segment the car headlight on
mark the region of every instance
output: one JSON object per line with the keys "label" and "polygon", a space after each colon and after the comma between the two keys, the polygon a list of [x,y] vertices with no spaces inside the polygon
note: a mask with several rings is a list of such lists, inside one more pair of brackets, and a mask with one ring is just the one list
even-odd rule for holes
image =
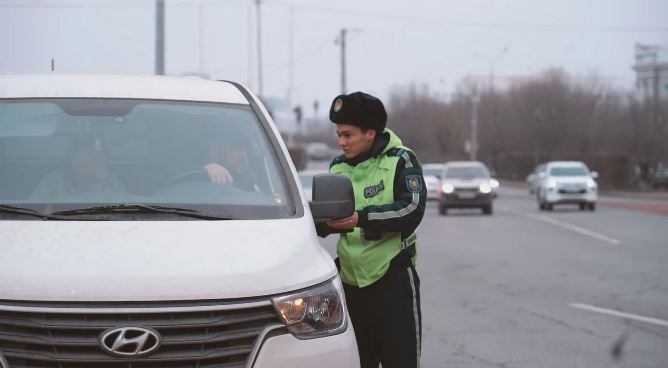
{"label": "car headlight on", "polygon": [[313,288],[285,296],[276,297],[272,300],[275,308],[290,332],[299,339],[309,339],[337,334],[343,332],[346,328],[346,316],[345,305],[340,278],[336,278]]}
{"label": "car headlight on", "polygon": [[555,189],[557,185],[556,181],[552,179],[548,179],[546,183],[548,189],[553,190]]}
{"label": "car headlight on", "polygon": [[597,187],[597,185],[595,181],[591,179],[588,179],[587,182],[587,186],[589,190],[595,190]]}
{"label": "car headlight on", "polygon": [[491,193],[491,185],[488,183],[481,183],[479,187],[479,191],[484,194],[488,194]]}
{"label": "car headlight on", "polygon": [[495,179],[491,179],[490,181],[490,185],[492,189],[495,189],[499,187],[500,185],[499,181]]}
{"label": "car headlight on", "polygon": [[453,185],[449,183],[446,183],[442,185],[442,189],[443,193],[450,194],[454,192],[454,187]]}

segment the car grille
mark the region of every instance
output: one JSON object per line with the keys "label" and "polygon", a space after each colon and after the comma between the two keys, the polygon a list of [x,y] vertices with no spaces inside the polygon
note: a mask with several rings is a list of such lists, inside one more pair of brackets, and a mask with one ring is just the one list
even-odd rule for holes
{"label": "car grille", "polygon": [[473,187],[475,188],[455,188],[455,192],[460,193],[478,193],[479,190],[478,187]]}
{"label": "car grille", "polygon": [[586,193],[586,189],[559,189],[559,193],[562,194],[582,194]]}
{"label": "car grille", "polygon": [[582,194],[586,193],[586,185],[583,183],[563,183],[565,184],[560,184],[558,187],[558,192],[562,194]]}
{"label": "car grille", "polygon": [[[241,368],[251,364],[263,339],[269,331],[287,332],[269,301],[228,305],[158,307],[152,306],[139,308],[131,306],[40,307],[0,305],[0,351],[11,368],[182,368]],[[118,327],[141,327],[153,329],[161,335],[162,341],[159,349],[152,354],[140,357],[116,357],[106,353],[100,346],[99,338],[103,332]]]}

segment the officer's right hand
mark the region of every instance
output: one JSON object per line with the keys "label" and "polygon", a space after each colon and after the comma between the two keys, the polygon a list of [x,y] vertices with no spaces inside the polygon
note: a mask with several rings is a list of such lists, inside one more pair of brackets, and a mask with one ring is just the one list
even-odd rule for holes
{"label": "officer's right hand", "polygon": [[358,220],[358,215],[356,211],[351,216],[341,219],[328,221],[327,224],[331,229],[340,230],[350,230],[354,228],[357,224]]}

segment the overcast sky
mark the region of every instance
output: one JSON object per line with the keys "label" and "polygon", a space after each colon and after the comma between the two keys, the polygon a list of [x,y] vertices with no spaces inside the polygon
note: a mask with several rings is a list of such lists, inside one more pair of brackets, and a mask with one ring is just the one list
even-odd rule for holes
{"label": "overcast sky", "polygon": [[[465,75],[487,75],[492,65],[497,76],[529,75],[553,67],[560,67],[570,73],[581,75],[596,71],[615,87],[633,89],[634,42],[668,45],[668,0],[568,0],[550,1],[528,0],[416,0],[412,1],[376,0],[309,1],[305,0],[262,0],[263,95],[285,97],[291,84],[294,89],[294,102],[304,104],[307,117],[313,114],[312,104],[315,99],[321,102],[320,116],[325,114],[333,97],[340,92],[340,50],[334,42],[342,28],[349,29],[347,41],[348,91],[361,90],[387,98],[392,88],[413,83],[428,85],[433,92],[446,97]],[[68,0],[0,0],[0,72],[49,72],[51,58],[55,58],[57,72],[154,73],[155,16],[153,0],[94,1]],[[258,92],[255,0],[166,0],[166,73],[174,75],[202,71],[214,78],[240,81]],[[291,83],[291,38],[294,58]]]}

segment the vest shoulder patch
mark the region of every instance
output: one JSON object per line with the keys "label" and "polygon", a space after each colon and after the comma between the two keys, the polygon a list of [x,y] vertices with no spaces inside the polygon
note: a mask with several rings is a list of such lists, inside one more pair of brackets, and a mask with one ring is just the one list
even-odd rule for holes
{"label": "vest shoulder patch", "polygon": [[412,193],[419,193],[422,189],[422,180],[420,175],[406,175],[406,182],[408,190]]}

